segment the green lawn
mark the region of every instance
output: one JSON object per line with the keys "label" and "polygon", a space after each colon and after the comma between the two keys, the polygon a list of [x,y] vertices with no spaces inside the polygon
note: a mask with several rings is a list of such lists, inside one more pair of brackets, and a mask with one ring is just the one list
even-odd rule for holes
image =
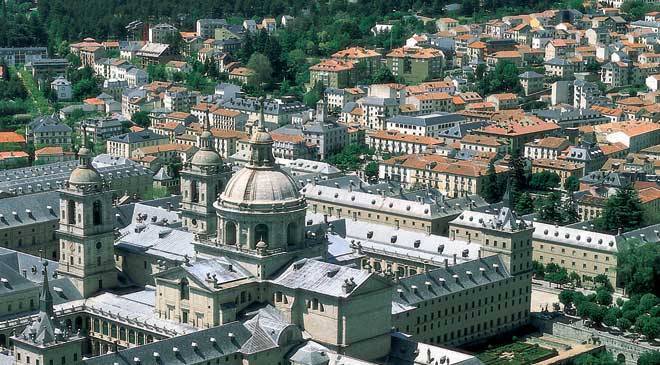
{"label": "green lawn", "polygon": [[39,89],[37,83],[32,76],[27,70],[23,69],[17,71],[20,76],[22,81],[30,96],[31,106],[31,112],[36,115],[49,114],[52,110],[51,105]]}
{"label": "green lawn", "polygon": [[515,343],[504,345],[483,351],[476,356],[486,365],[523,365],[532,364],[557,355],[557,350],[541,347],[536,344],[530,344],[522,342],[515,342]]}

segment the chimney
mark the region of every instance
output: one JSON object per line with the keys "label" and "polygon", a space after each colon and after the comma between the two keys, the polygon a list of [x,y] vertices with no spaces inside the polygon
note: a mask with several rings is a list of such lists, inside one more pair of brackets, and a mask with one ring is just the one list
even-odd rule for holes
{"label": "chimney", "polygon": [[416,285],[412,285],[411,288],[414,294],[418,294],[418,287]]}
{"label": "chimney", "polygon": [[449,263],[449,261],[446,257],[444,260],[444,265],[445,269],[448,269],[449,267],[448,261]]}
{"label": "chimney", "polygon": [[455,252],[453,255],[453,265],[456,265],[457,263],[457,255]]}

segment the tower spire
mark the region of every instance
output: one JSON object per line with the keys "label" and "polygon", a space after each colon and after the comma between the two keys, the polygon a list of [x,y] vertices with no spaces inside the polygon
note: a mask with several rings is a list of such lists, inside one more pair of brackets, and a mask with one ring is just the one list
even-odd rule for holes
{"label": "tower spire", "polygon": [[265,119],[264,110],[265,100],[263,96],[259,98],[260,108],[260,113],[257,127],[259,131],[265,131]]}
{"label": "tower spire", "polygon": [[79,166],[87,168],[91,167],[91,153],[86,146],[87,142],[86,124],[82,122],[81,126],[82,132],[82,141],[81,146],[78,152],[79,162]]}
{"label": "tower spire", "polygon": [[39,308],[41,313],[47,313],[49,318],[54,316],[53,305],[53,300],[52,296],[50,292],[48,281],[48,271],[47,269],[48,263],[45,259],[42,263],[43,268],[42,273],[43,277],[42,288],[40,295],[40,304]]}
{"label": "tower spire", "polygon": [[507,181],[506,189],[504,194],[502,198],[503,206],[510,209],[514,209],[512,208],[511,195],[512,195],[511,190],[511,185],[510,181]]}

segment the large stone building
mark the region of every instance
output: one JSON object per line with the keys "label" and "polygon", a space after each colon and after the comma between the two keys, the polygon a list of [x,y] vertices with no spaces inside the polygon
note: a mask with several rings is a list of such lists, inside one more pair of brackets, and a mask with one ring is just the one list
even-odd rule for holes
{"label": "large stone building", "polygon": [[[397,239],[381,240],[385,230],[378,230],[379,244],[385,247],[376,254],[367,231],[363,250],[359,242],[348,243],[349,235],[359,231],[349,227],[342,236],[334,231],[340,224],[307,222],[307,202],[293,179],[274,162],[272,137],[265,130],[262,115],[249,140],[249,158],[245,166],[229,179],[218,199],[206,199],[221,178],[216,172],[225,167],[212,147],[210,133],[204,132],[199,156],[193,157],[183,182],[183,217],[195,209],[186,203],[186,184],[201,176],[204,182],[214,181],[198,191],[204,192],[204,229],[199,233],[180,229],[168,209],[154,207],[140,214],[121,232],[115,249],[113,221],[124,216],[112,216],[112,192],[83,147],[80,152],[80,162],[60,191],[60,223],[58,231],[62,251],[53,271],[44,265],[39,311],[33,305],[20,316],[0,322],[0,335],[17,334],[9,339],[15,351],[1,359],[18,364],[49,363],[51,359],[68,364],[161,364],[179,362],[191,364],[226,363],[237,364],[312,364],[304,358],[339,359],[348,364],[385,364],[420,363],[420,350],[428,356],[445,356],[445,364],[471,364],[471,357],[433,346],[437,344],[459,345],[507,332],[528,322],[531,267],[531,230],[508,210],[498,217],[487,236],[507,244],[500,246],[485,243],[479,249],[467,242],[418,233],[412,247],[423,240],[425,247],[446,239],[447,253],[439,249],[432,256],[435,269],[426,270],[424,259],[413,254],[415,250]],[[48,283],[53,274],[79,291],[78,296],[70,295]],[[217,215],[216,228],[210,229],[208,205],[211,201]],[[428,315],[446,311],[446,325]],[[384,264],[377,271],[376,258],[381,262],[391,261],[397,276]],[[154,287],[135,287],[133,283],[147,284],[146,277],[152,275]],[[399,265],[409,265],[400,276]],[[416,338],[432,344],[418,344]],[[396,333],[392,326],[408,334]],[[348,264],[359,263],[359,269]]]}

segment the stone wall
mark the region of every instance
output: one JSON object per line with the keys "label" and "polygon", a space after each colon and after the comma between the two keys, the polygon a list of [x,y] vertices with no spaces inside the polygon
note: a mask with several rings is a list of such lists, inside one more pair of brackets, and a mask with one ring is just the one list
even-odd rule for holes
{"label": "stone wall", "polygon": [[614,335],[594,329],[582,326],[581,321],[571,324],[556,322],[552,324],[552,334],[558,337],[564,338],[580,342],[586,342],[604,345],[607,351],[611,353],[616,360],[621,361],[625,359],[626,365],[636,365],[640,354],[650,351],[658,351],[658,349],[648,344],[633,343],[628,339],[622,336],[618,336]]}

